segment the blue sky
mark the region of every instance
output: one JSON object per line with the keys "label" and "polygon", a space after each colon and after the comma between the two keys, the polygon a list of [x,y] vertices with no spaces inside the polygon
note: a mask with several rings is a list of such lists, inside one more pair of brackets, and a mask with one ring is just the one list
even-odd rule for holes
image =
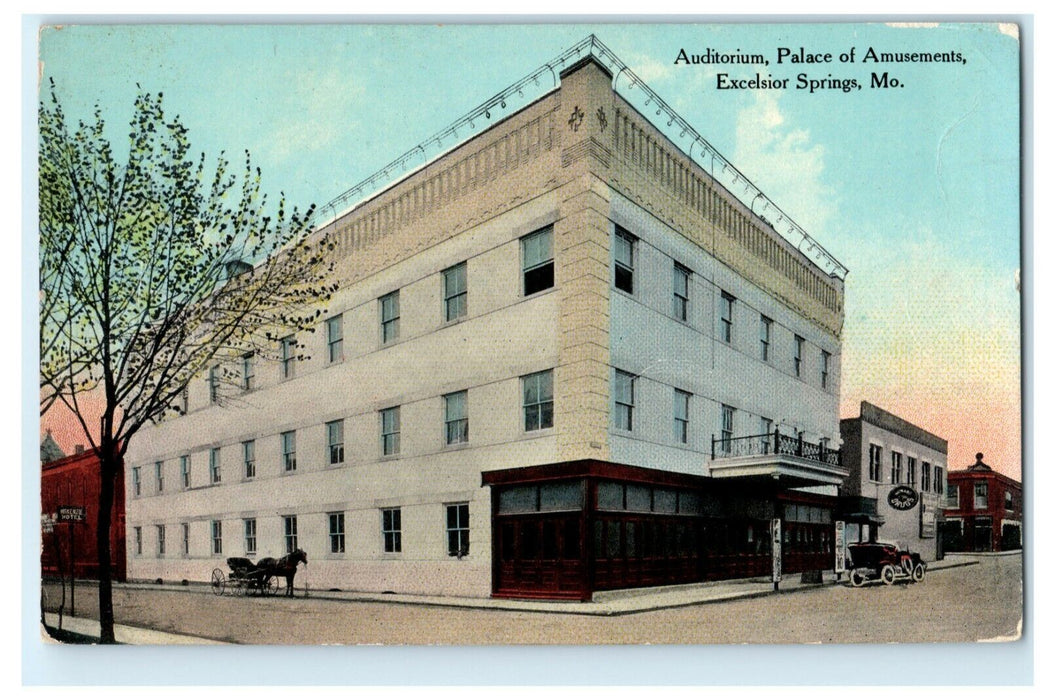
{"label": "blue sky", "polygon": [[[164,92],[167,109],[185,121],[194,147],[212,156],[222,149],[235,159],[247,148],[271,191],[284,190],[294,204],[324,203],[593,32],[694,127],[848,268],[842,371],[842,417],[856,415],[860,398],[872,401],[949,439],[951,468],[969,465],[979,449],[992,466],[1019,477],[1019,300],[1014,281],[1019,262],[1019,43],[1011,29],[990,24],[904,27],[873,24],[621,25],[524,25],[70,26],[41,33],[41,76],[53,77],[68,114],[81,116],[100,104],[118,141],[138,89]],[[837,56],[855,46],[859,59],[871,45],[878,52],[961,51],[967,63],[841,64]],[[763,53],[774,62],[768,67],[674,65],[678,52],[704,53],[707,47],[723,53]],[[758,73],[791,80],[788,90],[716,90],[718,72],[741,78]],[[858,79],[863,90],[810,92],[794,89],[797,73]],[[828,65],[774,65],[778,47],[833,55]],[[874,90],[868,85],[872,71],[898,76],[905,88]]]}

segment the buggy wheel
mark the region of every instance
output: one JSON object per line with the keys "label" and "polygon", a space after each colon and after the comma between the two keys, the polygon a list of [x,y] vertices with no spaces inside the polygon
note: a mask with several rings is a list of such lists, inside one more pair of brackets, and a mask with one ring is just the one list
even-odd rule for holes
{"label": "buggy wheel", "polygon": [[226,579],[225,575],[221,569],[217,568],[213,570],[211,577],[211,590],[216,595],[221,595],[224,593],[226,586]]}
{"label": "buggy wheel", "polygon": [[884,584],[889,586],[893,584],[896,577],[894,567],[891,565],[885,565],[882,569],[880,578]]}
{"label": "buggy wheel", "polygon": [[280,579],[274,576],[263,584],[263,595],[274,596],[278,595],[284,590],[280,583]]}
{"label": "buggy wheel", "polygon": [[852,569],[849,576],[852,587],[860,587],[864,585],[866,578],[864,574],[858,569]]}
{"label": "buggy wheel", "polygon": [[926,571],[926,566],[922,563],[918,563],[914,568],[912,575],[913,581],[918,582],[918,583],[923,581],[925,577]]}
{"label": "buggy wheel", "polygon": [[233,592],[235,596],[241,597],[245,595],[247,591],[247,585],[245,581],[241,580],[234,582],[231,580],[231,584],[233,587]]}

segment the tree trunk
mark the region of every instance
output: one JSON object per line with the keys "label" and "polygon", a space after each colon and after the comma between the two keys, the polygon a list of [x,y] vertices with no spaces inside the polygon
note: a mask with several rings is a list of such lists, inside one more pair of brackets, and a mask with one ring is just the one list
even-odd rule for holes
{"label": "tree trunk", "polygon": [[112,593],[112,573],[110,537],[115,484],[115,477],[120,466],[121,459],[115,442],[103,440],[100,449],[100,474],[101,478],[97,529],[98,575],[100,642],[104,644],[115,644],[114,617]]}

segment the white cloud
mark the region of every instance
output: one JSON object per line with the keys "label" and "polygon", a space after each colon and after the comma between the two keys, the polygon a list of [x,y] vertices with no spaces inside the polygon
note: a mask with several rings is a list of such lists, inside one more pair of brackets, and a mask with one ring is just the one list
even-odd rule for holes
{"label": "white cloud", "polygon": [[779,94],[762,91],[753,93],[753,102],[739,112],[736,124],[736,144],[733,162],[741,171],[785,212],[818,240],[836,214],[835,191],[822,180],[825,164],[825,150],[822,145],[811,142],[809,130],[790,127],[779,106]]}

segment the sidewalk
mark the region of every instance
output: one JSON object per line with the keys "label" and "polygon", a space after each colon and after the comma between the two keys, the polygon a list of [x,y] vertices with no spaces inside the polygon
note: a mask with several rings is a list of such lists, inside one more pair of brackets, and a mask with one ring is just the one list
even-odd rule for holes
{"label": "sidewalk", "polygon": [[[224,643],[213,640],[118,624],[113,627],[117,643],[132,645],[219,645]],[[62,630],[97,639],[100,634],[100,626],[97,620],[75,617],[64,616],[62,620]],[[57,628],[59,623],[57,613],[47,613],[45,619],[49,627]],[[41,639],[47,642],[60,643],[51,638],[41,625]]]}
{"label": "sidewalk", "polygon": [[[626,615],[656,610],[790,593],[798,593],[834,585],[846,585],[846,575],[838,582],[833,573],[824,574],[824,583],[802,583],[800,574],[785,575],[780,583],[779,592],[774,591],[769,578],[747,579],[595,592],[591,602],[522,600],[402,594],[384,594],[369,592],[324,591],[312,590],[308,593],[310,599],[323,600],[441,606],[445,607],[604,616]],[[946,559],[928,563],[929,573],[950,568],[979,564],[977,557],[964,555],[949,555]],[[123,584],[130,588],[135,587],[173,590],[172,586],[145,583],[141,584]],[[208,586],[192,586],[191,591],[210,594]]]}

